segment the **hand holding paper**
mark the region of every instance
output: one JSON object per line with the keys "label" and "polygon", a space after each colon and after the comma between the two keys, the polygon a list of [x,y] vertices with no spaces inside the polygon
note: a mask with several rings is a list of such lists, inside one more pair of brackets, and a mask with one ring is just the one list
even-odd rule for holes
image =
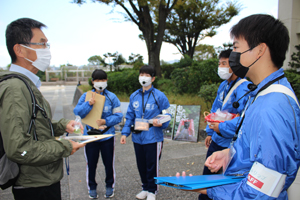
{"label": "hand holding paper", "polygon": [[[188,191],[197,192],[203,194],[207,194],[206,189],[196,189],[194,190],[189,190]],[[186,176],[186,172],[184,170],[182,173],[182,177],[185,177]],[[176,177],[180,177],[180,173],[178,171],[176,174]],[[194,176],[191,174],[189,174],[189,176]],[[184,190],[186,191],[188,190],[186,190]]]}
{"label": "hand holding paper", "polygon": [[106,120],[104,119],[100,119],[96,120],[96,122],[100,129],[100,126],[102,126],[106,124]]}
{"label": "hand holding paper", "polygon": [[[88,101],[90,104],[92,100],[93,105],[92,109],[91,110],[81,121],[86,124],[94,128],[94,129],[98,129],[99,127],[95,120],[97,120],[101,119],[102,114],[105,101],[105,96],[101,95],[91,91],[86,92],[86,96],[85,101]],[[93,102],[92,98],[93,99],[95,100]]]}
{"label": "hand holding paper", "polygon": [[73,154],[78,150],[86,145],[87,144],[82,143],[74,142],[76,141],[69,140],[72,145],[72,149],[71,156]]}
{"label": "hand holding paper", "polygon": [[96,92],[92,92],[92,96],[89,100],[89,105],[93,105],[95,102],[95,98]]}
{"label": "hand holding paper", "polygon": [[154,119],[153,122],[153,126],[157,127],[161,127],[162,126],[161,122],[160,124],[158,119]]}
{"label": "hand holding paper", "polygon": [[210,156],[207,159],[205,163],[205,164],[211,172],[218,172],[221,167],[223,167],[223,169],[225,169],[229,161],[230,156],[229,154],[229,150],[231,149],[226,149],[224,150],[215,152]]}

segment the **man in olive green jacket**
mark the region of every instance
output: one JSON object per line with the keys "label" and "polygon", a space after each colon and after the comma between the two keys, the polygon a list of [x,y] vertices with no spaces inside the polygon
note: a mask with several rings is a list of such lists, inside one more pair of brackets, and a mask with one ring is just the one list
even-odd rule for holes
{"label": "man in olive green jacket", "polygon": [[[12,190],[15,199],[29,200],[54,199],[61,199],[60,186],[60,181],[63,176],[63,157],[67,157],[85,145],[79,143],[67,140],[56,140],[54,136],[59,136],[66,132],[74,132],[74,120],[69,120],[63,119],[56,121],[47,119],[52,119],[51,109],[49,104],[38,89],[40,86],[40,81],[36,74],[39,70],[44,71],[49,66],[51,57],[47,38],[41,30],[45,25],[35,20],[26,18],[22,18],[15,21],[7,26],[6,35],[7,48],[11,57],[12,61],[10,72],[0,73],[0,79],[9,74],[17,74],[23,77],[30,86],[34,94],[38,105],[44,109],[48,118],[39,110],[35,122],[35,127],[38,140],[33,139],[33,127],[28,135],[29,126],[32,114],[32,102],[29,90],[23,82],[17,78],[11,78],[0,83],[0,114],[1,112],[0,126],[4,147],[7,157],[20,165],[20,174]],[[51,130],[51,125],[53,128],[53,133]]]}

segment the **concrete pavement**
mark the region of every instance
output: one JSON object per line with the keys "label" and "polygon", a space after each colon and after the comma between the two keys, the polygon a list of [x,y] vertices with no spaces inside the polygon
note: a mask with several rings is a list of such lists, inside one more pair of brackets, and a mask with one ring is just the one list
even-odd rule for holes
{"label": "concrete pavement", "polygon": [[[165,140],[163,147],[162,156],[160,162],[160,176],[174,176],[176,172],[187,171],[188,174],[198,175],[202,174],[203,166],[205,159],[206,151],[204,142],[194,143]],[[141,183],[136,164],[135,156],[131,137],[127,137],[127,144],[123,145],[120,144],[120,133],[115,138],[115,164],[116,172],[115,195],[112,199],[119,200],[128,200],[135,199],[135,195],[141,191]],[[86,182],[86,162],[82,148],[73,155],[69,157],[70,167],[70,175],[66,175],[66,170],[64,170],[64,176],[61,182],[62,200],[81,200],[88,199],[88,192]],[[72,103],[76,86],[52,85],[54,86],[42,86],[41,91],[52,107],[53,119],[58,119],[62,118],[75,119]],[[156,200],[175,199],[197,199],[198,194],[192,192],[188,192],[160,186]],[[105,189],[105,173],[101,158],[99,158],[96,181],[98,182],[97,190],[99,195],[99,199],[104,199]],[[10,188],[4,191],[0,190],[0,200],[6,200],[13,199]]]}

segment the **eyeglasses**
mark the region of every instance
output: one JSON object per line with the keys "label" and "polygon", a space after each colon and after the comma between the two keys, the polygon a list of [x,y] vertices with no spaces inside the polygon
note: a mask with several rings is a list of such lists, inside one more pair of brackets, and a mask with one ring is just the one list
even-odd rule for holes
{"label": "eyeglasses", "polygon": [[26,44],[35,45],[39,45],[44,47],[45,48],[50,48],[50,44],[45,42],[41,42],[43,43],[24,43],[26,46]]}
{"label": "eyeglasses", "polygon": [[35,45],[40,45],[45,47],[43,48],[50,48],[50,44],[45,42],[41,42],[43,43],[30,43],[28,44]]}

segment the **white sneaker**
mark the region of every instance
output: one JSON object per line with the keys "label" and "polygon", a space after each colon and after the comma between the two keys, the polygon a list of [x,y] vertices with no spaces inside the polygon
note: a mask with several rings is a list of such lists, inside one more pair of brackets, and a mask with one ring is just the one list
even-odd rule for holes
{"label": "white sneaker", "polygon": [[143,191],[145,190],[142,191],[136,195],[136,198],[139,199],[145,199],[147,197],[148,193],[148,191]]}
{"label": "white sneaker", "polygon": [[156,199],[156,195],[154,193],[148,192],[147,196],[147,200],[155,200]]}

